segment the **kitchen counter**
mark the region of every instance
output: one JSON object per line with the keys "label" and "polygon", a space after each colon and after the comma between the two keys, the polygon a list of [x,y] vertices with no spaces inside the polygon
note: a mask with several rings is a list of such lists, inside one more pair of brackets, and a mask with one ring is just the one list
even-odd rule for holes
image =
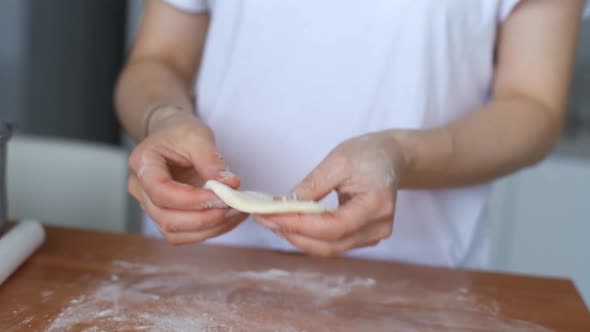
{"label": "kitchen counter", "polygon": [[327,260],[310,258],[302,255],[251,249],[203,245],[175,247],[160,240],[133,235],[105,233],[47,226],[47,241],[0,289],[0,331],[315,331],[590,331],[590,314],[571,281],[565,280],[415,266],[406,264],[356,260],[343,258]]}

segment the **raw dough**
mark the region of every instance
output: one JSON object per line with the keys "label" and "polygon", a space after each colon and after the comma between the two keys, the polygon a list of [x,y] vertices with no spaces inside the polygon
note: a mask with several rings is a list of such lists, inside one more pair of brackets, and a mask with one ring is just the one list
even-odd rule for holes
{"label": "raw dough", "polygon": [[226,185],[215,180],[210,180],[205,183],[204,188],[212,191],[229,206],[235,209],[246,213],[261,214],[292,213],[322,213],[330,210],[322,204],[312,201],[301,201],[285,198],[284,196],[282,200],[276,200],[270,195],[264,193],[249,191],[237,191]]}

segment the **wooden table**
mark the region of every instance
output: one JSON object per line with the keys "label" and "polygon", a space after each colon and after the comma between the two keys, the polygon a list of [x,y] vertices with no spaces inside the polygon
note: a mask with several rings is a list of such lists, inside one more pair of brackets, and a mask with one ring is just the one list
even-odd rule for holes
{"label": "wooden table", "polygon": [[162,241],[138,236],[94,232],[53,227],[47,227],[47,242],[0,289],[0,331],[315,331],[590,331],[590,314],[570,281],[562,280],[465,271],[346,259],[321,260],[298,255],[249,249],[199,245],[174,247]]}

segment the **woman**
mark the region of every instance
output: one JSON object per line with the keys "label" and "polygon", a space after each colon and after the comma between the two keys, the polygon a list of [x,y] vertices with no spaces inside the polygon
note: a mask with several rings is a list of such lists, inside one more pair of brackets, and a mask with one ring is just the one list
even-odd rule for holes
{"label": "woman", "polygon": [[[559,139],[565,113],[571,71],[584,1],[531,0],[431,1],[286,0],[282,1],[156,0],[148,1],[140,31],[115,93],[120,120],[131,135],[142,142],[131,153],[129,190],[169,242],[176,244],[204,241],[285,249],[297,248],[312,255],[333,256],[352,250],[351,255],[435,265],[485,267],[489,260],[490,228],[486,221],[486,204],[492,180],[542,160]],[[243,222],[247,216],[224,206],[214,194],[201,188],[204,180],[216,179],[230,186],[282,194],[291,191],[300,199],[319,200],[326,196],[338,208],[332,213],[317,215],[292,214],[254,217],[255,222]],[[148,234],[155,228],[149,223]]]}

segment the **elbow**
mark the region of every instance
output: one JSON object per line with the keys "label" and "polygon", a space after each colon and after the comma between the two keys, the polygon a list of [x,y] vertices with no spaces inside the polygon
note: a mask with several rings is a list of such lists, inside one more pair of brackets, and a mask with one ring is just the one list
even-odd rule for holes
{"label": "elbow", "polygon": [[539,121],[537,133],[535,136],[531,145],[535,147],[532,151],[526,165],[524,166],[533,166],[545,160],[555,149],[561,140],[565,121],[565,107],[561,110],[547,107],[547,106],[537,103],[537,111],[539,112]]}

